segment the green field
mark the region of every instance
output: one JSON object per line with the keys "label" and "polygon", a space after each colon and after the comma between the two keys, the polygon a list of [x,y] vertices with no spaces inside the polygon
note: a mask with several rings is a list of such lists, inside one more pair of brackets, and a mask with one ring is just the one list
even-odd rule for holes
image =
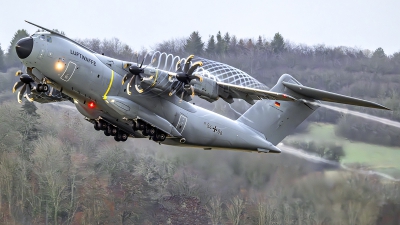
{"label": "green field", "polygon": [[400,147],[390,147],[359,142],[352,141],[336,135],[334,130],[336,125],[320,123],[313,123],[310,124],[308,133],[298,134],[289,136],[284,140],[288,141],[292,141],[296,140],[303,141],[328,142],[333,142],[342,145],[346,154],[346,156],[340,162],[346,165],[357,163],[364,164],[369,168],[380,172],[384,172],[397,177],[400,177]]}

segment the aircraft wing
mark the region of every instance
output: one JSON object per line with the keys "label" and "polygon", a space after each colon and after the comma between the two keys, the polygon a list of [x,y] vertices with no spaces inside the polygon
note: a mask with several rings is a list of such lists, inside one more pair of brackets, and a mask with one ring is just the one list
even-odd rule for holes
{"label": "aircraft wing", "polygon": [[229,84],[221,82],[217,82],[218,88],[218,93],[222,98],[228,102],[230,102],[230,99],[235,98],[243,99],[244,100],[251,104],[252,104],[256,103],[253,101],[258,100],[267,99],[271,100],[288,101],[295,101],[296,99],[295,98],[291,96],[286,94],[252,88],[240,86],[239,85]]}

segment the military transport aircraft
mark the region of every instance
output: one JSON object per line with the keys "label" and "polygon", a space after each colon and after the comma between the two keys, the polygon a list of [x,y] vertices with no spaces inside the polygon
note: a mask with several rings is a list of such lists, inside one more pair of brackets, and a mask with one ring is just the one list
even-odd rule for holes
{"label": "military transport aircraft", "polygon": [[[26,21],[31,24],[45,31],[36,33],[17,42],[16,53],[26,67],[26,73],[19,71],[15,74],[21,78],[14,86],[13,91],[21,88],[18,94],[18,102],[24,97],[30,101],[36,101],[42,103],[60,101],[71,101],[86,120],[94,124],[94,129],[104,131],[105,136],[114,136],[115,141],[126,141],[128,137],[148,138],[161,144],[180,146],[198,147],[206,149],[226,149],[276,153],[282,152],[276,146],[303,121],[318,108],[319,100],[381,109],[388,109],[380,104],[304,86],[287,73],[282,75],[275,86],[270,91],[223,82],[203,76],[198,72],[203,62],[192,62],[193,56],[177,62],[175,71],[167,71],[154,66],[136,62],[127,62],[102,55],[54,31]],[[234,98],[244,99],[253,105],[236,121],[195,105],[189,102],[194,94],[211,102],[221,98],[231,104]]]}

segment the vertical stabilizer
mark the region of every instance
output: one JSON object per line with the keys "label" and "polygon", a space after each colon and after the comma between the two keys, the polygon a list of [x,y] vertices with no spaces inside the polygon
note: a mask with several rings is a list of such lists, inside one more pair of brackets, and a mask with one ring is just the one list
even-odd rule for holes
{"label": "vertical stabilizer", "polygon": [[[304,101],[285,101],[261,100],[257,102],[240,117],[238,121],[264,134],[267,140],[274,145],[276,145],[284,139],[288,135],[310,115],[318,108],[318,106],[305,103]],[[287,94],[297,99],[303,99],[313,101],[313,99],[297,93],[289,89],[283,85],[283,82],[291,83],[301,85],[299,82],[290,75],[284,73],[280,78],[275,86],[270,90],[275,92]]]}

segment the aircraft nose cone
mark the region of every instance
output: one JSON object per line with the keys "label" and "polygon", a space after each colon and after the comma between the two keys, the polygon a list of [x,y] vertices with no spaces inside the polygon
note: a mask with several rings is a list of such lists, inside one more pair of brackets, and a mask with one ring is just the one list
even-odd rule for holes
{"label": "aircraft nose cone", "polygon": [[31,53],[33,48],[33,40],[31,37],[27,37],[19,40],[16,45],[16,52],[18,56],[20,59],[24,59],[28,57]]}

